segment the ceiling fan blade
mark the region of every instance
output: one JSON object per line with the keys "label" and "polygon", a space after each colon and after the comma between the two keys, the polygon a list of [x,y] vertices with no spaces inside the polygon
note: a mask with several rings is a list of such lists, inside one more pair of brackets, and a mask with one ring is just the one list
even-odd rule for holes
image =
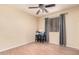
{"label": "ceiling fan blade", "polygon": [[38,8],[40,7],[28,7],[29,9]]}
{"label": "ceiling fan blade", "polygon": [[45,6],[46,8],[50,7],[54,7],[56,5],[54,4],[50,4]]}
{"label": "ceiling fan blade", "polygon": [[44,9],[46,13],[48,13],[47,9]]}
{"label": "ceiling fan blade", "polygon": [[38,10],[36,14],[39,14],[40,10]]}

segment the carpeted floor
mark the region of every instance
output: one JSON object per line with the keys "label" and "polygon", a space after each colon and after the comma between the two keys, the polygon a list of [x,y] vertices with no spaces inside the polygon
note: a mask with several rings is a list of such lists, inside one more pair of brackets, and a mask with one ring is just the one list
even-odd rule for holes
{"label": "carpeted floor", "polygon": [[32,42],[34,43],[30,43],[19,47],[15,48],[2,52],[0,52],[0,55],[79,55],[79,50],[78,50],[71,48],[65,47],[61,47],[57,45],[48,43],[40,43]]}

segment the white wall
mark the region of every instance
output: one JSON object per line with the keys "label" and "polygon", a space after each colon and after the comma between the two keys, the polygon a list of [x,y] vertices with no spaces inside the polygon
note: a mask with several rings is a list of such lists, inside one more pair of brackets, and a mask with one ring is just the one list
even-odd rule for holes
{"label": "white wall", "polygon": [[42,32],[45,31],[45,22],[44,18],[39,18],[38,21],[38,28],[39,26],[38,30]]}
{"label": "white wall", "polygon": [[52,43],[59,45],[59,32],[49,32],[49,42]]}
{"label": "white wall", "polygon": [[29,15],[26,13],[10,5],[0,5],[0,51],[15,47],[19,46],[23,44],[30,43],[28,42],[33,42],[35,38],[35,37],[34,34],[35,36],[36,26],[36,18],[30,15]]}
{"label": "white wall", "polygon": [[[59,14],[68,12],[68,14],[66,15],[66,39],[67,39],[67,45],[68,47],[73,47],[73,48],[76,48],[79,49],[79,7],[74,7],[75,8],[67,9],[67,10],[64,10],[48,15],[48,17],[52,17],[53,18],[53,17],[56,17],[59,16]],[[39,30],[44,31],[45,30],[45,21],[44,21],[44,17],[43,17],[39,19]],[[54,33],[52,34],[51,32],[50,36],[49,36],[51,39],[49,39],[51,41],[51,43],[55,43],[58,44],[58,41],[57,41],[58,38],[56,38],[56,40],[54,40],[52,35],[54,35]],[[57,34],[57,37],[58,37],[58,34]],[[54,38],[55,38],[56,36]],[[55,34],[56,35],[56,34]],[[57,43],[56,42],[57,42]]]}

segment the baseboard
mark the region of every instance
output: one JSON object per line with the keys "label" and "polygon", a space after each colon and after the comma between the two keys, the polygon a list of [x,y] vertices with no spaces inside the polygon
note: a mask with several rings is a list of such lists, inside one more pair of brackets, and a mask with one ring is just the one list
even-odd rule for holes
{"label": "baseboard", "polygon": [[[13,47],[5,48],[5,49],[0,50],[0,52],[3,52],[3,51],[9,50],[9,49],[12,49],[26,44],[28,44],[28,43],[23,43],[15,46],[12,46]],[[33,41],[32,41],[33,42]],[[29,43],[30,43],[30,42]]]}

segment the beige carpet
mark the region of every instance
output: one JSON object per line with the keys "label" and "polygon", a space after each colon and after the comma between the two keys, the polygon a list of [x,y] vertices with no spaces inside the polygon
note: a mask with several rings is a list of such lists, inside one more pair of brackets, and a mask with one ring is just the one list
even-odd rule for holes
{"label": "beige carpet", "polygon": [[39,43],[33,42],[35,43],[30,43],[16,48],[12,49],[2,52],[0,52],[1,55],[73,55],[71,54],[75,55],[78,54],[79,56],[79,50],[73,49],[74,48],[62,47],[58,46],[58,45],[46,43],[42,44],[44,43]]}

